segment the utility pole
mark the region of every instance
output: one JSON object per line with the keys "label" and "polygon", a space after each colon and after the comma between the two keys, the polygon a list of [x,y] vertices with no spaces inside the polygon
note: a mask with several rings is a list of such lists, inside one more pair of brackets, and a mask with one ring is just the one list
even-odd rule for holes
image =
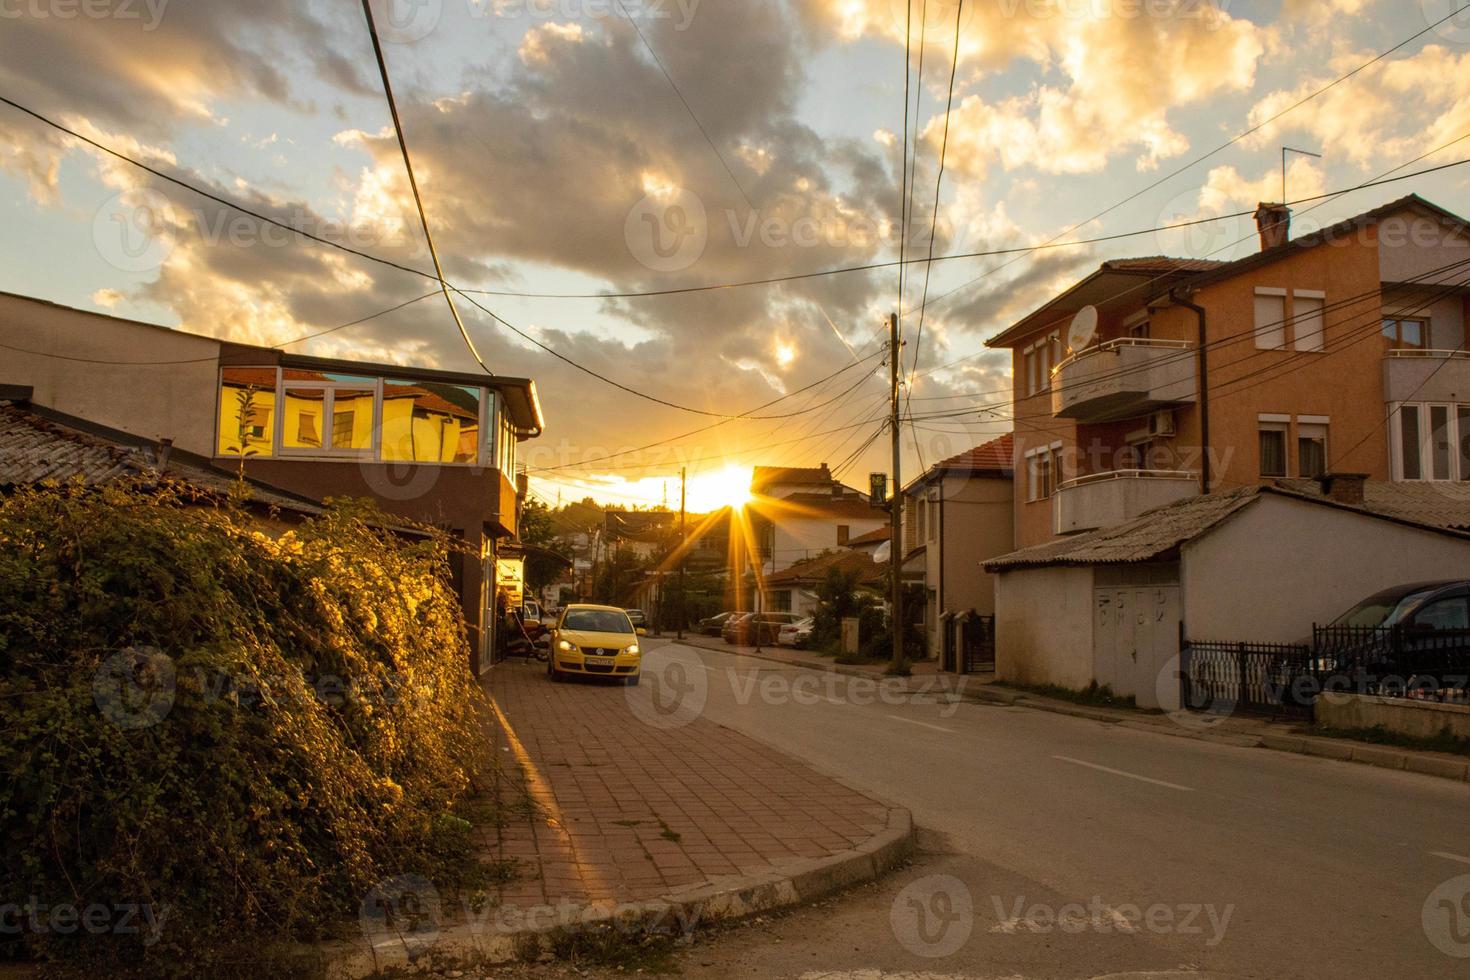
{"label": "utility pole", "polygon": [[902,588],[901,569],[902,561],[901,538],[902,501],[899,385],[901,362],[901,351],[898,316],[896,312],[890,315],[890,415],[892,466],[893,477],[890,506],[890,566],[892,578],[891,604],[892,608],[892,665],[895,670],[900,668],[904,659],[904,624],[902,608]]}
{"label": "utility pole", "polygon": [[678,573],[678,608],[676,624],[677,638],[682,641],[686,615],[686,578],[685,578],[687,554],[686,505],[687,467],[681,467],[681,473],[679,538],[680,558]]}

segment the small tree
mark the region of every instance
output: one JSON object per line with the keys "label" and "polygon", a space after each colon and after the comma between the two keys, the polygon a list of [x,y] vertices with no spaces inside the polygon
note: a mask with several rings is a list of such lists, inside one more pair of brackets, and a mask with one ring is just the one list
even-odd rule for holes
{"label": "small tree", "polygon": [[825,577],[816,590],[818,605],[814,615],[813,646],[823,650],[840,642],[842,620],[858,614],[860,606],[857,592],[858,574],[854,571],[846,571],[836,566],[828,567]]}

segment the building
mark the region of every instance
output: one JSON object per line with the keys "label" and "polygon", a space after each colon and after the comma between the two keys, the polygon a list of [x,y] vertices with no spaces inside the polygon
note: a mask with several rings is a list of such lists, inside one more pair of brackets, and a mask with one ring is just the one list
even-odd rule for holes
{"label": "building", "polygon": [[751,499],[744,509],[763,575],[767,576],[835,548],[846,548],[851,540],[883,527],[887,522],[886,512],[869,504],[867,495],[836,480],[825,463],[815,468],[754,467],[750,486]]}
{"label": "building", "polygon": [[866,499],[865,495],[855,489],[845,486],[835,479],[825,462],[814,468],[800,467],[775,467],[757,466],[753,468],[750,486],[751,496],[780,499],[799,494],[818,494],[836,496],[850,496]]}
{"label": "building", "polygon": [[991,340],[988,345],[1013,352],[1017,462],[1015,519],[1018,548],[1127,521],[1146,510],[1201,493],[1335,473],[1363,473],[1377,481],[1456,481],[1470,477],[1470,357],[1465,350],[1465,323],[1470,284],[1470,228],[1464,219],[1414,195],[1289,241],[1290,211],[1263,203],[1257,215],[1262,249],[1230,263],[1159,257],[1110,261]]}
{"label": "building", "polygon": [[1014,551],[1013,496],[1014,441],[1010,433],[935,464],[904,488],[904,578],[921,586],[924,595],[923,620],[929,656],[939,659],[943,669],[954,669],[960,642],[961,617],[994,615],[994,577],[981,568],[983,561]]}
{"label": "building", "polygon": [[806,617],[814,615],[819,603],[819,589],[833,571],[853,577],[858,588],[881,595],[887,578],[887,565],[874,561],[870,555],[860,550],[836,550],[792,565],[766,577],[761,610],[772,612],[787,612]]}
{"label": "building", "polygon": [[[997,579],[997,674],[1010,682],[1081,689],[1095,682],[1145,708],[1178,709],[1180,641],[1292,643],[1311,637],[1313,624],[1326,624],[1378,590],[1410,582],[1464,577],[1470,567],[1470,534],[1444,525],[1369,509],[1361,479],[1324,478],[1325,486],[1313,495],[1262,485],[1192,496],[1114,526],[1040,544],[985,563]],[[1401,513],[1412,511],[1412,503],[1400,501]],[[1470,520],[1464,510],[1448,520]]]}
{"label": "building", "polygon": [[517,443],[540,434],[544,424],[534,382],[524,379],[307,357],[73,309],[14,294],[0,294],[0,340],[6,352],[0,383],[31,387],[33,405],[156,443],[163,443],[268,486],[316,501],[338,496],[369,498],[389,514],[444,528],[462,541],[467,553],[453,555],[451,571],[463,605],[478,671],[489,666],[493,649],[497,543],[516,538],[520,498],[516,465]]}

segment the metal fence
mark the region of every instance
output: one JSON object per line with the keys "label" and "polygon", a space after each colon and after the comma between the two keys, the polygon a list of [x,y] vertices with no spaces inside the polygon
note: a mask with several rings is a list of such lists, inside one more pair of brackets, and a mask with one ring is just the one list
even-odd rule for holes
{"label": "metal fence", "polygon": [[1239,642],[1187,641],[1181,647],[1182,704],[1190,710],[1239,712],[1310,718],[1317,696],[1325,692],[1365,694],[1470,704],[1470,629],[1430,630],[1331,626],[1314,626],[1310,645]]}
{"label": "metal fence", "polygon": [[960,669],[963,674],[991,671],[995,670],[995,617],[991,615],[974,615],[964,620],[960,629]]}

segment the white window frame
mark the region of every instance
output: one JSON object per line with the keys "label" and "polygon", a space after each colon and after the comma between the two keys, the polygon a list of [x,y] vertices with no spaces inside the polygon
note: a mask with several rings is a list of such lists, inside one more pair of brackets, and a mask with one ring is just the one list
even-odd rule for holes
{"label": "white window frame", "polygon": [[[1468,407],[1465,403],[1441,402],[1400,402],[1392,404],[1388,434],[1391,479],[1396,482],[1411,482],[1448,483],[1470,481],[1470,474],[1462,464],[1460,448],[1463,440],[1470,439],[1470,425],[1461,425],[1461,410]],[[1415,479],[1404,476],[1401,412],[1408,410],[1416,411],[1418,420],[1420,476]],[[1444,408],[1447,412],[1448,437],[1450,444],[1448,475],[1443,477],[1434,475],[1432,413],[1434,408]]]}
{"label": "white window frame", "polygon": [[1300,457],[1303,427],[1319,427],[1322,431],[1323,457],[1324,473],[1331,471],[1331,422],[1329,416],[1311,415],[1298,415],[1290,441],[1294,452],[1288,460],[1288,464],[1295,463],[1298,478],[1306,476],[1301,471],[1301,461]]}
{"label": "white window frame", "polygon": [[[1292,466],[1291,416],[1289,414],[1263,413],[1258,415],[1257,431],[1258,435],[1257,456],[1258,476],[1263,479],[1282,479],[1290,477]],[[1262,471],[1259,444],[1260,433],[1264,431],[1276,431],[1282,433],[1282,450],[1283,472],[1279,474],[1268,474]]]}
{"label": "white window frame", "polygon": [[[1288,350],[1287,323],[1290,318],[1290,309],[1288,289],[1276,287],[1256,287],[1253,296],[1253,337],[1255,347],[1260,350]],[[1280,299],[1281,316],[1269,335],[1273,336],[1279,333],[1280,343],[1276,345],[1271,345],[1264,342],[1266,337],[1259,319],[1256,301],[1263,297]]]}
{"label": "white window frame", "polygon": [[[1326,321],[1327,313],[1326,291],[1298,289],[1293,291],[1291,303],[1292,349],[1298,352],[1307,352],[1322,353],[1325,348],[1327,325]],[[1301,299],[1321,301],[1320,308],[1308,316],[1319,316],[1321,321],[1320,329],[1315,332],[1316,346],[1303,346],[1303,332],[1298,328],[1303,319],[1297,304]]]}

